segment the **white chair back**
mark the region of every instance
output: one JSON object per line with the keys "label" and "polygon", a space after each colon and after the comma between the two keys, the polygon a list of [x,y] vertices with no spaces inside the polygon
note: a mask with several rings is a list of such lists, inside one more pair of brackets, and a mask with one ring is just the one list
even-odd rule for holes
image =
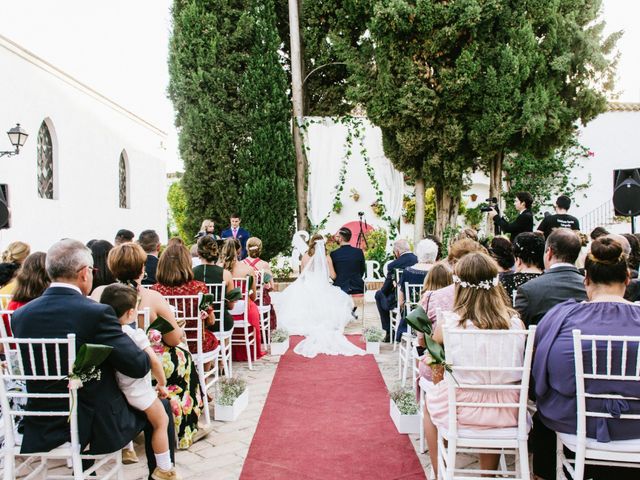
{"label": "white chair back", "polygon": [[142,284],[141,287],[148,290],[152,288],[153,285],[151,284]]}
{"label": "white chair back", "polygon": [[408,315],[417,307],[419,303],[421,298],[422,284],[411,284],[405,283],[405,289],[404,294],[406,315]]}
{"label": "white chair back", "polygon": [[[243,302],[241,305],[243,317],[243,321],[248,321],[248,313],[250,293],[250,289],[248,287],[251,276],[248,276],[244,278],[233,278],[234,288],[239,288],[243,293],[243,298],[238,302]],[[239,315],[241,313],[238,311],[233,314]]]}
{"label": "white chair back", "polygon": [[[449,424],[449,436],[455,438],[457,430],[457,409],[461,407],[484,408],[506,408],[517,409],[517,435],[519,440],[526,440],[528,435],[527,410],[528,391],[535,331],[535,325],[526,330],[484,330],[472,328],[453,328],[443,326],[444,348],[447,355],[447,361],[451,363],[452,373],[445,372],[445,378],[448,382]],[[489,391],[519,391],[518,402],[502,403],[459,402],[457,394],[458,389],[467,389]]]}
{"label": "white chair back", "polygon": [[202,325],[202,321],[200,318],[199,305],[202,294],[196,295],[182,295],[164,296],[165,300],[174,308],[176,319],[179,324],[184,324],[183,331],[184,329],[187,339],[187,343],[189,347],[195,346],[198,350],[196,351],[202,351],[202,340],[203,336]]}
{"label": "white chair back", "polygon": [[150,307],[145,307],[142,309],[138,310],[138,316],[143,318],[143,329],[146,333],[151,323],[150,320]]}
{"label": "white chair back", "polygon": [[620,413],[614,417],[603,405],[608,400],[622,400],[640,402],[640,396],[624,396],[614,393],[589,393],[586,388],[586,381],[612,382],[611,388],[598,388],[598,391],[616,392],[613,382],[640,382],[640,336],[583,335],[580,330],[572,330],[573,337],[577,406],[577,437],[584,440],[586,436],[586,424],[587,418],[615,418],[619,420],[640,420],[640,415]]}
{"label": "white chair back", "polygon": [[3,310],[7,310],[8,305],[12,299],[13,295],[14,294],[0,294],[0,308]]}
{"label": "white chair back", "polygon": [[218,330],[220,333],[224,333],[224,317],[225,305],[226,285],[223,281],[222,283],[218,283],[206,284],[210,294],[214,296],[213,304],[213,308],[215,317],[218,322]]}

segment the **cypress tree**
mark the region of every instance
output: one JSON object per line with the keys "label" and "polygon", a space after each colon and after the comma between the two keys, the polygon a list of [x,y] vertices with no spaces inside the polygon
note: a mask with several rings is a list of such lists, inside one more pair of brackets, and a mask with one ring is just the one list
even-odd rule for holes
{"label": "cypress tree", "polygon": [[196,233],[203,218],[212,218],[223,226],[231,213],[240,212],[250,233],[262,237],[267,257],[286,247],[290,239],[294,208],[293,179],[295,174],[289,127],[290,112],[286,94],[286,76],[276,54],[280,44],[277,33],[272,0],[175,0],[173,7],[173,32],[170,42],[169,65],[170,78],[169,93],[176,111],[176,124],[179,129],[179,146],[185,169],[182,183],[187,203],[185,228],[191,235]]}

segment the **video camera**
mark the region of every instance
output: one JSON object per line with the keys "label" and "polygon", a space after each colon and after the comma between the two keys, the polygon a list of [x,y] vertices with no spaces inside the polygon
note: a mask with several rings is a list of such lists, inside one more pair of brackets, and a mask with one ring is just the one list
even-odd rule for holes
{"label": "video camera", "polygon": [[491,212],[489,211],[494,210],[498,213],[499,213],[498,200],[496,197],[493,197],[485,199],[486,205],[481,206],[480,211],[484,213]]}
{"label": "video camera", "polygon": [[362,218],[364,216],[364,212],[358,212],[358,216]]}

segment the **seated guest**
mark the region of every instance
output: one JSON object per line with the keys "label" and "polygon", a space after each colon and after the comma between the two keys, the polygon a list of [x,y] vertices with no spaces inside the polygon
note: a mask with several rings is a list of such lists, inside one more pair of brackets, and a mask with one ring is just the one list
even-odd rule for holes
{"label": "seated guest", "polygon": [[124,243],[134,242],[133,241],[134,237],[134,233],[131,231],[127,229],[120,229],[116,234],[115,238],[114,239],[114,245],[120,245]]}
{"label": "seated guest", "polygon": [[[247,284],[250,291],[248,301],[248,321],[255,335],[257,358],[260,358],[267,353],[261,350],[261,339],[260,316],[255,300],[255,271],[250,267],[244,263],[238,260],[241,248],[240,242],[233,238],[227,238],[223,244],[219,260],[219,264],[227,271],[231,273],[233,279],[243,279],[248,278],[248,283],[244,284],[242,293],[245,294]],[[236,301],[231,313],[235,321],[244,321],[244,309],[245,305],[244,300]],[[233,345],[232,352],[234,361],[248,361],[246,349],[241,345]],[[253,355],[253,348],[250,353]]]}
{"label": "seated guest", "polygon": [[584,270],[584,262],[586,257],[589,252],[589,237],[582,232],[576,232],[580,239],[581,243],[581,250],[578,258],[576,261],[576,266],[582,274]]}
{"label": "seated guest", "polygon": [[[431,321],[435,323],[438,309],[445,310],[452,310],[454,303],[454,297],[455,289],[453,283],[449,286],[442,288],[427,295],[423,294],[420,304],[426,312]],[[456,265],[456,263],[466,255],[473,252],[481,252],[486,253],[486,249],[477,242],[470,239],[464,239],[453,243],[449,249],[447,260],[448,265],[452,268]]]}
{"label": "seated guest", "polygon": [[513,244],[513,248],[515,260],[515,273],[511,273],[502,275],[500,280],[505,289],[509,299],[513,299],[514,292],[519,287],[529,281],[540,276],[544,268],[544,258],[545,242],[542,236],[529,232],[525,232],[518,235]]}
{"label": "seated guest", "polygon": [[[101,374],[97,379],[86,381],[78,391],[78,425],[80,446],[83,451],[90,445],[89,454],[102,454],[117,451],[130,442],[144,428],[149,474],[155,471],[156,463],[151,446],[152,430],[143,413],[129,406],[115,380],[116,371],[133,378],[142,378],[150,371],[149,357],[138,348],[122,330],[112,308],[95,302],[85,297],[91,289],[93,266],[90,250],[77,240],[65,239],[54,244],[46,254],[46,269],[52,283],[42,296],[33,300],[15,312],[12,321],[13,330],[16,338],[61,338],[71,333],[76,335],[76,349],[87,343],[108,345],[114,348],[99,368]],[[21,449],[22,453],[47,452],[70,441],[68,419],[64,416],[24,416],[23,420],[24,432]],[[31,397],[27,403],[26,410],[64,411],[69,409],[68,399],[41,399]],[[31,393],[46,392],[51,393],[67,391],[67,383],[58,381],[29,381],[26,389]],[[168,421],[168,432],[170,457],[173,462],[173,421]],[[42,362],[42,355],[37,350],[34,357],[38,363]],[[48,364],[53,365],[56,361],[51,350]],[[165,412],[171,420],[171,411],[165,401]],[[24,351],[23,360],[26,365],[31,361]],[[67,359],[61,358],[62,363],[66,365]]]}
{"label": "seated guest", "polygon": [[[400,279],[400,289],[398,303],[400,311],[404,313],[405,296],[406,284],[424,284],[425,279],[430,269],[434,263],[438,253],[438,246],[432,241],[428,239],[423,239],[416,245],[416,254],[419,262],[404,269]],[[400,341],[403,333],[406,332],[406,319],[404,314],[400,322],[396,336],[396,341]],[[415,303],[419,297],[414,299],[408,299]],[[420,294],[420,292],[415,293]]]}
{"label": "seated guest", "polygon": [[587,299],[584,287],[584,278],[579,272],[574,264],[580,252],[581,244],[579,237],[571,230],[559,228],[554,230],[546,240],[544,259],[545,272],[539,277],[529,281],[518,288],[515,301],[515,306],[526,326],[536,324],[552,307],[569,299],[580,301]]}
{"label": "seated guest", "polygon": [[158,262],[158,258],[161,246],[159,237],[155,230],[149,229],[151,230],[145,230],[141,232],[138,238],[138,243],[143,249],[147,255],[147,259],[145,265],[145,271],[146,275],[142,282],[143,285],[152,285],[156,283],[156,273]]}
{"label": "seated guest", "polygon": [[507,238],[496,236],[491,241],[490,246],[488,249],[489,255],[497,262],[499,270],[499,276],[502,277],[506,273],[511,273],[515,264],[515,260],[513,252],[513,247],[511,241]]}
{"label": "seated guest", "polygon": [[98,287],[104,285],[114,284],[115,280],[108,267],[108,255],[113,246],[111,243],[105,240],[94,240],[89,247],[91,251],[94,263],[94,270],[92,291]]}
{"label": "seated guest", "polygon": [[[431,294],[436,291],[452,285],[453,283],[452,271],[447,262],[441,261],[433,265],[425,277],[421,294],[428,304]],[[422,332],[417,332],[418,343],[420,347],[425,347]],[[427,378],[431,380],[430,373]]]}
{"label": "seated guest", "polygon": [[[234,288],[232,276],[230,272],[225,270],[220,266],[215,263],[218,261],[218,244],[211,236],[204,236],[197,242],[198,255],[201,261],[200,265],[193,268],[194,279],[207,284],[216,284],[225,283],[225,291],[228,292]],[[233,318],[229,315],[226,306],[223,328],[227,331],[233,328]],[[213,327],[214,332],[220,330],[217,324],[218,318]]]}
{"label": "seated guest", "polygon": [[15,281],[15,276],[17,273],[18,269],[29,255],[30,253],[30,246],[24,242],[18,241],[10,243],[2,254],[2,263],[13,264],[13,268],[8,268],[4,270],[7,272],[13,270],[13,275],[10,280],[5,283],[0,290],[0,294],[8,295],[13,294],[16,286]]}
{"label": "seated guest", "polygon": [[191,263],[193,269],[199,265],[200,265],[200,259],[198,255],[198,253],[197,244],[195,244],[190,247],[189,251],[191,258]]}
{"label": "seated guest", "polygon": [[590,238],[593,242],[594,241],[600,237],[605,236],[609,234],[609,232],[603,227],[598,226],[593,229],[590,233]]}
{"label": "seated guest", "polygon": [[457,241],[465,239],[470,239],[474,241],[478,241],[478,234],[476,230],[472,228],[463,228],[456,236],[454,242]]}
{"label": "seated guest", "polygon": [[387,333],[383,341],[390,342],[390,312],[397,306],[396,289],[396,271],[404,269],[418,263],[418,258],[410,250],[409,242],[404,239],[399,239],[394,242],[393,247],[393,255],[395,259],[388,264],[385,280],[381,288],[375,294],[375,299],[379,314],[382,328]]}
{"label": "seated guest", "polygon": [[[13,296],[6,309],[11,311],[15,311],[32,300],[41,296],[51,283],[45,268],[45,262],[46,254],[43,252],[35,252],[27,257],[18,273],[16,277],[16,287]],[[8,316],[3,316],[6,333],[11,336],[11,328],[9,322]]]}
{"label": "seated guest", "polygon": [[[4,287],[6,285],[14,281],[14,278],[21,266],[16,263],[6,263],[2,262],[0,265],[0,286]],[[0,307],[3,309],[7,309],[8,301],[5,297],[1,302]],[[15,288],[15,284],[11,287]]]}
{"label": "seated guest", "polygon": [[[178,449],[188,449],[191,444],[207,435],[211,428],[203,429],[198,426],[198,419],[202,411],[203,404],[198,375],[196,366],[188,350],[181,346],[183,332],[177,323],[172,308],[159,292],[141,287],[146,257],[144,250],[136,243],[126,243],[111,249],[108,259],[108,267],[118,281],[135,287],[141,300],[139,310],[149,308],[151,323],[160,315],[173,326],[173,330],[162,335],[160,343],[153,345],[158,354],[162,355],[171,407],[174,412],[183,412],[174,418],[178,441]],[[95,301],[99,301],[105,286],[97,288],[91,295]],[[144,319],[139,315],[138,326],[144,329]]]}
{"label": "seated guest", "polygon": [[216,240],[221,238],[215,234],[215,222],[211,219],[206,219],[202,222],[200,230],[196,236],[197,240],[205,236],[208,236]]}
{"label": "seated guest", "polygon": [[151,375],[147,374],[144,378],[133,378],[116,371],[116,379],[119,387],[125,396],[129,405],[143,412],[153,427],[152,444],[153,451],[157,466],[152,475],[153,479],[179,479],[171,460],[167,435],[168,419],[162,404],[158,398],[166,398],[168,394],[164,372],[161,361],[151,347],[148,337],[144,330],[139,328],[133,329],[130,325],[137,320],[138,313],[137,309],[138,297],[137,290],[131,286],[122,284],[113,284],[105,287],[101,296],[100,303],[111,306],[115,312],[123,332],[135,343],[138,348],[146,353],[151,365],[151,372],[156,382],[155,390],[151,383]]}
{"label": "seated guest", "polygon": [[246,247],[248,256],[241,261],[253,268],[258,279],[263,271],[271,277],[269,281],[264,283],[263,292],[263,305],[270,307],[270,328],[275,330],[277,322],[275,310],[271,302],[270,291],[272,291],[274,287],[273,276],[269,263],[261,259],[260,256],[262,253],[262,241],[256,237],[250,237],[247,241]]}
{"label": "seated guest", "polygon": [[[452,311],[443,311],[433,335],[434,340],[443,345],[443,327],[488,330],[521,330],[523,325],[498,282],[498,269],[496,263],[488,254],[473,252],[466,255],[456,264],[454,277],[455,301]],[[448,383],[443,381],[426,390],[426,401],[425,432],[432,464],[437,475],[437,428],[448,428]],[[454,335],[446,348],[447,361],[454,365],[458,362],[468,364],[474,359],[500,355],[507,359],[524,356],[525,336],[512,338],[511,348],[504,348],[494,351],[495,339],[481,338],[475,342],[476,351],[471,351],[462,344],[453,343],[460,338]],[[486,429],[515,427],[518,421],[516,409],[493,407],[487,408],[459,407],[457,413],[458,428]],[[519,399],[519,390],[498,391],[463,389],[456,392],[458,401],[486,403],[517,403]],[[458,383],[505,384],[518,383],[521,379],[521,374],[514,372],[484,372],[478,371],[466,372],[460,371],[455,374]],[[480,454],[480,469],[493,470],[497,469],[499,456],[495,454]]]}
{"label": "seated guest", "polygon": [[[165,296],[197,295],[201,293],[208,294],[208,289],[205,283],[194,279],[194,274],[191,266],[190,255],[186,247],[174,244],[167,247],[162,254],[158,263],[157,276],[157,283],[150,288]],[[215,320],[212,311],[204,321],[205,327],[203,331],[202,342],[203,352],[213,351],[219,344],[214,334],[207,327],[212,327]],[[188,346],[191,353],[197,353],[197,332],[192,330],[187,332]],[[193,303],[186,303],[184,312],[180,312],[186,317],[197,317],[200,313],[192,311]],[[189,319],[186,328],[195,328],[198,321]]]}
{"label": "seated guest", "polygon": [[630,272],[630,282],[626,289],[624,298],[633,302],[640,301],[640,283],[638,277],[638,271],[640,263],[640,242],[635,234],[623,234],[623,236],[628,242],[630,246],[630,252],[628,256],[628,264]]}
{"label": "seated guest", "polygon": [[336,235],[335,240],[339,243],[340,247],[332,252],[330,256],[336,276],[333,283],[340,288],[347,294],[362,294],[364,291],[364,282],[363,277],[366,271],[366,265],[363,250],[353,247],[349,244],[352,234],[351,230],[343,226]]}
{"label": "seated guest", "polygon": [[[555,478],[555,441],[553,432],[576,434],[577,413],[576,408],[576,386],[572,330],[578,329],[585,335],[621,335],[640,336],[640,308],[622,298],[629,279],[626,256],[619,242],[608,238],[599,238],[593,242],[585,266],[585,284],[588,302],[566,301],[554,307],[540,320],[536,334],[536,346],[533,363],[532,377],[537,405],[537,413],[543,427],[547,428],[545,436],[538,431],[533,447],[534,459],[534,473],[544,478]],[[622,420],[586,417],[587,437],[603,442],[622,440],[640,439],[640,420]],[[640,397],[640,385],[636,382],[606,382],[606,387],[598,380],[586,380],[586,390],[592,393],[603,392],[631,397]],[[625,401],[625,407],[607,405],[613,401],[592,399],[590,404],[592,408],[608,412],[621,407],[625,414],[638,415],[640,410],[639,402]],[[607,467],[600,475],[585,474],[585,478],[622,478]],[[613,342],[613,358],[620,358],[621,344]],[[629,358],[636,358],[635,352],[629,352]],[[604,350],[599,349],[600,357]],[[534,424],[537,431],[540,425]]]}

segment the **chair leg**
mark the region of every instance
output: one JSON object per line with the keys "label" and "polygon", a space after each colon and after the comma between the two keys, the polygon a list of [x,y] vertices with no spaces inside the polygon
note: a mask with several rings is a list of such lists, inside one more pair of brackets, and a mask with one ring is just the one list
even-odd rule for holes
{"label": "chair leg", "polygon": [[564,472],[563,469],[563,465],[565,458],[564,454],[563,445],[559,437],[556,435],[556,480],[565,480]]}
{"label": "chair leg", "polygon": [[206,386],[206,381],[204,369],[204,365],[200,359],[198,359],[197,364],[197,368],[200,379],[200,386],[202,391],[203,397],[203,402],[205,417],[205,422],[208,426],[211,422],[209,408],[208,392]]}
{"label": "chair leg", "polygon": [[84,480],[84,475],[81,457],[78,446],[78,450],[72,452],[73,475],[74,480]]}
{"label": "chair leg", "polygon": [[446,480],[453,480],[455,474],[455,470],[457,449],[457,444],[456,439],[451,439],[450,437],[447,447],[447,457],[446,459],[447,463],[445,472],[445,476]]}
{"label": "chair leg", "polygon": [[526,440],[520,440],[518,450],[518,462],[520,466],[520,478],[525,479],[530,479],[530,472],[528,452],[528,446]]}
{"label": "chair leg", "polygon": [[584,475],[585,465],[585,453],[586,445],[584,444],[581,445],[579,441],[576,446],[575,459],[573,477],[575,479],[582,479]]}
{"label": "chair leg", "polygon": [[233,375],[232,369],[233,369],[232,365],[233,361],[232,356],[232,344],[231,337],[228,338],[227,349],[227,355],[228,375],[226,371],[227,378],[231,378]]}
{"label": "chair leg", "polygon": [[249,369],[249,370],[253,370],[252,365],[252,361],[250,345],[250,341],[248,328],[245,327],[245,332],[244,330],[245,336],[245,343],[247,358]]}

